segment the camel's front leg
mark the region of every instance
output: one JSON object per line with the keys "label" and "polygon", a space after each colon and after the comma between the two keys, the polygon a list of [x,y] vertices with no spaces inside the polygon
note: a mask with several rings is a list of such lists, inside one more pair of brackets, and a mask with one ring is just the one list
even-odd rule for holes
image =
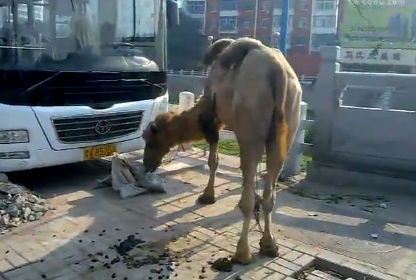
{"label": "camel's front leg", "polygon": [[210,175],[208,183],[205,189],[204,190],[203,194],[198,197],[198,201],[200,204],[207,205],[214,204],[216,200],[215,195],[215,191],[214,186],[216,173],[218,166],[218,155],[217,151],[218,147],[218,141],[209,144],[209,153],[208,164],[210,171]]}

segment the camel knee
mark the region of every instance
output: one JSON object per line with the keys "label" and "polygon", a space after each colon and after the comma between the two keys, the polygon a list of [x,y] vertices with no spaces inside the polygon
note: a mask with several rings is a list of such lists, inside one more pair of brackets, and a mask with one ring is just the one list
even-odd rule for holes
{"label": "camel knee", "polygon": [[263,198],[262,204],[262,208],[265,215],[266,215],[272,212],[275,202],[274,204],[274,199],[264,200]]}
{"label": "camel knee", "polygon": [[238,205],[240,210],[245,218],[247,218],[251,217],[252,214],[254,209],[254,200],[253,198],[253,203],[245,202],[241,200],[240,201]]}
{"label": "camel knee", "polygon": [[250,218],[253,212],[255,204],[255,199],[254,194],[253,192],[245,194],[243,189],[243,194],[238,204],[238,206],[240,210],[245,218]]}
{"label": "camel knee", "polygon": [[211,148],[210,151],[208,159],[208,165],[210,169],[212,169],[216,170],[218,167],[218,152],[217,154],[216,149],[215,147],[215,151],[211,151]]}

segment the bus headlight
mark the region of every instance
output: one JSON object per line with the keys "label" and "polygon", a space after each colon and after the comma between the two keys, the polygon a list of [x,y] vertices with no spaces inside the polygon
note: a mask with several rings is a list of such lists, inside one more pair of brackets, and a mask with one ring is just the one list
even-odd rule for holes
{"label": "bus headlight", "polygon": [[4,144],[21,143],[28,143],[29,141],[29,136],[28,131],[24,130],[9,130],[5,131],[0,131],[0,144]]}

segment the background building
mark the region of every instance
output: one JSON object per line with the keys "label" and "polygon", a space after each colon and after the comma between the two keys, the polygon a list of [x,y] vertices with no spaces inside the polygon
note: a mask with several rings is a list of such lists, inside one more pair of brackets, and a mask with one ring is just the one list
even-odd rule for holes
{"label": "background building", "polygon": [[[283,0],[183,0],[183,9],[191,16],[201,20],[201,32],[208,36],[213,36],[213,38],[250,36],[258,39],[270,46],[278,47],[278,34],[281,20]],[[336,44],[339,0],[290,0],[289,27],[287,39],[288,53],[288,58],[298,75],[314,76],[318,73],[320,62],[319,47],[323,45]]]}

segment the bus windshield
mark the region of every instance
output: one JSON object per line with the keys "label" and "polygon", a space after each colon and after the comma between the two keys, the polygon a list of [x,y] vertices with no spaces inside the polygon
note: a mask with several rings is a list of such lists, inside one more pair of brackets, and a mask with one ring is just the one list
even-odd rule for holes
{"label": "bus windshield", "polygon": [[160,0],[0,0],[0,70],[17,69],[58,70],[85,70],[89,71],[94,70],[134,70],[150,60],[154,60]]}

